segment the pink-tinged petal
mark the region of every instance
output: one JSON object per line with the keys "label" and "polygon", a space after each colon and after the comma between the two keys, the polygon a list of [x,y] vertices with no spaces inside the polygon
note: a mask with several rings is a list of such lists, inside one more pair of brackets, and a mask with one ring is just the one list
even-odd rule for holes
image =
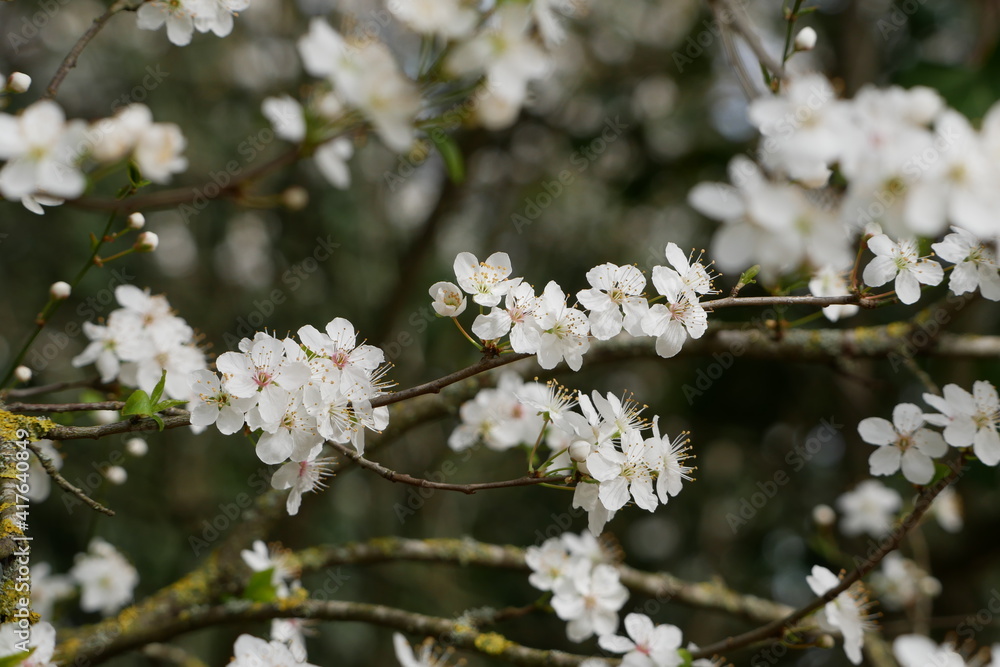
{"label": "pink-tinged petal", "polygon": [[895,446],[888,445],[880,447],[872,453],[869,459],[870,474],[877,476],[883,476],[893,474],[900,468],[901,451]]}
{"label": "pink-tinged petal", "polygon": [[941,434],[937,432],[925,428],[921,428],[914,433],[913,438],[914,446],[922,453],[931,457],[938,457],[943,455],[947,452],[948,446]]}
{"label": "pink-tinged petal", "polygon": [[867,244],[869,249],[878,256],[887,258],[892,256],[897,247],[886,234],[880,234],[874,236],[868,240]]}
{"label": "pink-tinged petal", "polygon": [[930,458],[913,447],[902,454],[901,466],[904,477],[909,481],[915,484],[925,484],[932,479],[934,472],[934,465]]}
{"label": "pink-tinged petal", "polygon": [[890,281],[897,275],[898,270],[891,258],[885,257],[877,257],[866,266],[863,272],[862,277],[865,284],[874,287],[882,286]]}
{"label": "pink-tinged petal", "polygon": [[898,274],[895,281],[894,288],[901,302],[908,305],[915,303],[919,300],[921,291],[918,280],[912,272],[903,270]]}
{"label": "pink-tinged petal", "polygon": [[893,423],[897,432],[901,434],[908,434],[912,433],[922,426],[924,422],[922,410],[916,405],[909,403],[903,403],[896,406],[893,411]]}
{"label": "pink-tinged petal", "polygon": [[862,439],[867,443],[875,445],[887,445],[893,443],[898,439],[898,435],[892,424],[887,420],[877,417],[871,417],[863,420],[858,424],[858,432]]}
{"label": "pink-tinged petal", "polygon": [[985,464],[989,466],[994,466],[1000,463],[1000,434],[991,426],[986,426],[979,429],[975,435],[973,446],[973,450],[976,456]]}

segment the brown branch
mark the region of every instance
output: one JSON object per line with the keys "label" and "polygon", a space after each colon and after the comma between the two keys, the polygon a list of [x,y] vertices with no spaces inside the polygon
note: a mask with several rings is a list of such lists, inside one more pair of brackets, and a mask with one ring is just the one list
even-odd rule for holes
{"label": "brown branch", "polygon": [[64,382],[59,382],[46,385],[42,385],[17,389],[7,389],[0,394],[0,398],[25,398],[42,394],[52,393],[72,388],[92,388],[100,390],[106,390],[112,388],[112,385],[106,385],[100,382],[100,378],[96,376],[90,379]]}
{"label": "brown branch", "polygon": [[41,99],[50,99],[54,98],[62,82],[70,70],[75,67],[79,56],[89,43],[110,19],[113,15],[130,7],[130,0],[116,0],[105,12],[95,19],[87,30],[73,46],[56,71]]}
{"label": "brown branch", "polygon": [[[44,434],[45,438],[54,440],[97,439],[111,435],[135,432],[160,430],[159,424],[150,418],[139,419],[130,420],[95,426],[58,426],[49,430]],[[180,410],[173,410],[174,414],[163,417],[164,428],[171,429],[190,425],[190,416],[188,412]]]}
{"label": "brown branch", "polygon": [[86,505],[94,510],[110,516],[115,516],[115,512],[90,497],[84,492],[64,478],[56,469],[52,461],[46,457],[37,443],[28,441],[27,445],[37,457],[40,463],[46,472],[58,486],[79,499]]}
{"label": "brown branch", "polygon": [[484,359],[473,365],[440,378],[399,392],[395,392],[375,398],[371,402],[373,407],[388,405],[426,394],[437,394],[444,388],[450,385],[483,372],[527,358],[535,356],[533,354],[513,353]]}
{"label": "brown branch", "polygon": [[122,401],[106,401],[104,402],[82,403],[48,404],[14,403],[6,404],[5,409],[13,413],[60,413],[111,410],[112,411],[119,411],[126,405]]}
{"label": "brown branch", "polygon": [[704,647],[693,653],[694,658],[706,657],[723,653],[769,639],[781,637],[786,630],[810,614],[824,606],[874,569],[888,554],[896,549],[909,531],[916,526],[939,493],[964,473],[963,461],[960,459],[948,464],[951,469],[949,473],[933,486],[925,487],[920,493],[912,511],[896,525],[890,535],[873,554],[869,555],[853,572],[842,579],[839,585],[783,618],[774,621],[749,632]]}
{"label": "brown branch", "polygon": [[[491,544],[468,539],[427,539],[421,540],[390,537],[344,545],[323,545],[306,548],[294,554],[294,566],[304,573],[319,571],[335,566],[372,564],[402,561],[431,562],[464,566],[471,565],[525,571],[529,569],[525,561],[525,550],[516,546]],[[791,607],[753,596],[740,594],[717,582],[690,582],[663,572],[653,573],[641,571],[625,565],[617,565],[622,584],[634,592],[654,598],[659,602],[671,601],[693,607],[715,610],[757,622],[769,622],[787,615],[792,611]]]}
{"label": "brown branch", "polygon": [[740,35],[763,66],[770,71],[772,75],[780,79],[785,78],[786,74],[783,66],[765,49],[761,40],[742,8],[734,7],[730,0],[707,0],[720,25],[731,25],[732,31]]}
{"label": "brown branch", "polygon": [[702,307],[710,311],[725,307],[746,306],[793,305],[819,306],[823,307],[835,305],[860,305],[864,307],[875,307],[876,300],[858,295],[847,295],[826,297],[803,295],[801,296],[778,296],[746,297],[732,296],[701,302]]}
{"label": "brown branch", "polygon": [[435,482],[426,479],[413,477],[407,474],[394,471],[375,462],[364,458],[354,449],[343,444],[327,441],[329,445],[364,469],[369,470],[392,482],[425,488],[460,492],[471,495],[481,490],[518,487],[566,481],[564,477],[526,477],[510,480],[494,482],[462,484]]}
{"label": "brown branch", "polygon": [[[208,201],[229,198],[238,198],[242,195],[247,184],[294,163],[300,156],[300,149],[296,147],[278,156],[256,168],[233,178],[232,182],[220,188],[216,196],[210,196],[196,186],[186,186],[123,199],[82,197],[66,203],[85,210],[110,211],[125,213],[141,210],[161,209],[193,204],[196,198],[201,197]],[[206,183],[211,180],[205,176]]]}

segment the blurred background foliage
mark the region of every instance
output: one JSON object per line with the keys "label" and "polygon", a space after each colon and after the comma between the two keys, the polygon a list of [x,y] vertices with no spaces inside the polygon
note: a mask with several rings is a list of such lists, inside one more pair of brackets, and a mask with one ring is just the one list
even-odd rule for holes
{"label": "blurred background foliage", "polygon": [[[277,173],[258,189],[274,201],[291,185],[308,189],[308,206],[252,208],[219,199],[197,211],[145,210],[149,228],[162,239],[155,255],[131,256],[91,273],[28,355],[38,384],[84,377],[94,372],[68,364],[87,341],[60,335],[93,295],[98,316],[111,312],[108,290],[120,276],[167,297],[215,356],[231,347],[226,339],[263,327],[282,333],[344,316],[395,362],[391,377],[403,388],[466,366],[478,358],[449,323],[429,317],[428,286],[453,277],[451,263],[459,251],[510,253],[516,274],[539,287],[554,278],[569,293],[584,288],[586,270],[605,261],[649,267],[662,262],[664,245],[707,248],[714,226],[687,206],[686,193],[699,180],[724,180],[728,159],[755,146],[742,95],[707,8],[695,0],[595,1],[571,7],[570,36],[555,52],[557,66],[513,127],[498,133],[462,126],[453,131],[466,163],[466,181],[450,184],[436,152],[393,155],[376,141],[359,139],[348,192],[329,188],[309,160]],[[869,449],[856,435],[856,422],[867,416],[887,416],[898,401],[919,401],[923,387],[913,373],[878,360],[832,366],[739,359],[698,396],[691,393],[715,359],[684,357],[594,365],[558,378],[573,389],[634,393],[672,432],[691,430],[699,479],[653,516],[632,508],[607,526],[630,564],[698,580],[719,578],[738,590],[794,604],[809,598],[804,576],[816,562],[836,570],[870,548],[867,539],[839,539],[813,524],[811,511],[866,478]],[[94,119],[110,115],[116,100],[143,101],[159,121],[178,122],[188,139],[189,169],[170,186],[204,189],[231,159],[250,170],[288,149],[280,139],[256,145],[267,125],[259,110],[264,96],[296,92],[307,83],[294,46],[311,15],[371,17],[374,7],[361,0],[254,0],[226,40],[200,34],[188,48],[172,47],[162,32],[138,31],[131,14],[116,16],[87,49],[57,96],[70,117]],[[245,439],[180,430],[149,434],[150,454],[127,462],[128,482],[96,493],[119,514],[112,519],[66,505],[58,489],[30,512],[33,558],[65,573],[93,534],[105,537],[130,558],[141,574],[137,598],[153,592],[201,562],[190,537],[211,537],[208,525],[240,493],[256,494],[269,474]],[[975,120],[1000,96],[999,9],[991,0],[818,1],[818,11],[799,20],[821,34],[817,50],[792,58],[792,69],[827,71],[848,96],[865,84],[930,85]],[[282,521],[274,539],[291,548],[385,536],[462,537],[527,546],[555,533],[571,497],[554,489],[522,488],[468,496],[440,493],[420,499],[416,491],[355,470],[333,479],[327,492],[306,497],[300,516]],[[74,275],[106,214],[66,205],[36,217],[10,202],[0,207],[1,358],[8,359],[26,335],[50,283]],[[944,585],[933,611],[937,639],[983,607],[1000,586],[997,470],[977,466],[957,485],[967,516],[964,530],[952,535],[931,519],[919,531],[930,550],[922,558]],[[304,583],[338,598],[376,602],[448,617],[483,606],[524,605],[537,598],[523,574],[395,563],[319,574]],[[105,6],[94,0],[19,0],[0,5],[0,72],[25,71],[35,79],[33,92],[14,100],[13,110],[34,100],[72,44]],[[457,415],[409,432],[377,455],[387,466],[430,476],[448,460],[460,465],[453,481],[484,481],[521,475],[523,453],[479,450],[468,460],[445,445]],[[320,665],[393,664],[387,630],[352,624],[327,624],[309,640],[310,661]],[[682,625],[686,640],[707,644],[747,626],[722,614],[657,604],[654,619]],[[597,644],[569,645],[559,619],[535,616],[502,624],[498,630],[525,644],[595,652]],[[125,437],[60,444],[69,480],[82,479],[124,446]],[[203,630],[177,640],[211,664],[224,664],[239,632],[268,633],[264,625]],[[997,363],[919,361],[939,384],[997,378]],[[784,33],[781,3],[745,2],[771,51],[779,52]],[[957,314],[949,328],[972,333],[997,331],[997,309],[975,301]],[[730,517],[781,470],[788,483],[734,530]],[[840,429],[797,471],[788,454],[820,431],[824,419]],[[841,650],[788,652],[778,664],[847,665]],[[832,327],[910,318],[914,311],[887,307]],[[886,611],[881,621],[889,637],[913,629],[907,613]],[[390,23],[380,34],[406,63],[415,51]],[[62,623],[93,622],[70,601],[60,607]],[[740,308],[717,317],[739,323],[760,314]],[[327,261],[313,261],[322,241],[338,245]],[[1000,639],[993,626],[974,637],[983,646]],[[541,371],[529,360],[513,367],[529,379]],[[93,194],[106,197],[122,184],[113,177]],[[121,666],[149,664],[133,654],[111,661]],[[907,498],[913,493],[899,477],[887,481]],[[551,196],[563,171],[572,177],[561,194]],[[752,661],[746,651],[727,657],[737,665]],[[641,608],[645,601],[632,597],[622,613]],[[737,276],[723,276],[719,284],[727,292]],[[399,507],[420,505],[401,522]],[[52,400],[75,400],[80,394],[66,391]],[[809,313],[794,310],[781,315],[791,321]],[[471,655],[468,665],[493,664]],[[568,528],[585,529],[580,516]]]}

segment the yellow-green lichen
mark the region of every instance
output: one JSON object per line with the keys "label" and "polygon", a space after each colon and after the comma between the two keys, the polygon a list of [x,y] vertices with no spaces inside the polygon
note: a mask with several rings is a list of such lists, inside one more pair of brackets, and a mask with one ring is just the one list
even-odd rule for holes
{"label": "yellow-green lichen", "polygon": [[483,633],[476,637],[474,644],[477,650],[489,655],[501,655],[514,643],[497,633]]}
{"label": "yellow-green lichen", "polygon": [[20,440],[18,432],[21,428],[28,432],[28,440],[35,441],[44,438],[45,434],[58,425],[46,417],[35,417],[11,413],[0,409],[0,440],[9,442]]}

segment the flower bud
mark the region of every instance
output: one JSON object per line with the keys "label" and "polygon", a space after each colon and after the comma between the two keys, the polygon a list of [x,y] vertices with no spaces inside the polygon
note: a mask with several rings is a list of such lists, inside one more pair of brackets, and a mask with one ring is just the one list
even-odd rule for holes
{"label": "flower bud", "polygon": [[124,484],[127,479],[127,472],[122,466],[109,466],[104,472],[106,479],[113,484],[118,485]]}
{"label": "flower bud", "polygon": [[25,93],[29,88],[32,81],[30,76],[21,72],[14,72],[8,77],[6,85],[7,90],[14,93]]}
{"label": "flower bud", "polygon": [[128,228],[131,229],[138,230],[143,228],[145,224],[145,219],[142,213],[138,212],[133,212],[128,216],[127,223]]}
{"label": "flower bud", "polygon": [[138,252],[151,252],[155,251],[158,245],[158,237],[155,233],[146,231],[140,234],[133,248]]}
{"label": "flower bud", "polygon": [[52,284],[49,291],[50,295],[53,299],[60,300],[68,298],[71,293],[71,286],[67,283],[63,281],[59,281]]}
{"label": "flower bud", "polygon": [[130,455],[137,457],[144,456],[148,451],[148,446],[146,440],[136,437],[129,439],[126,443],[126,449]]}
{"label": "flower bud", "polygon": [[14,375],[17,380],[22,383],[26,383],[30,381],[32,377],[32,373],[31,369],[24,365],[20,365],[15,368]]}
{"label": "flower bud", "polygon": [[817,42],[817,33],[812,27],[805,27],[798,32],[794,40],[794,46],[796,51],[809,51],[813,49]]}
{"label": "flower bud", "polygon": [[309,204],[309,196],[308,192],[305,188],[298,186],[293,186],[286,189],[282,194],[282,204],[288,209],[292,211],[298,211],[303,209]]}
{"label": "flower bud", "polygon": [[812,515],[814,522],[818,525],[824,527],[832,526],[836,520],[836,513],[832,508],[824,504],[816,506],[813,510]]}

